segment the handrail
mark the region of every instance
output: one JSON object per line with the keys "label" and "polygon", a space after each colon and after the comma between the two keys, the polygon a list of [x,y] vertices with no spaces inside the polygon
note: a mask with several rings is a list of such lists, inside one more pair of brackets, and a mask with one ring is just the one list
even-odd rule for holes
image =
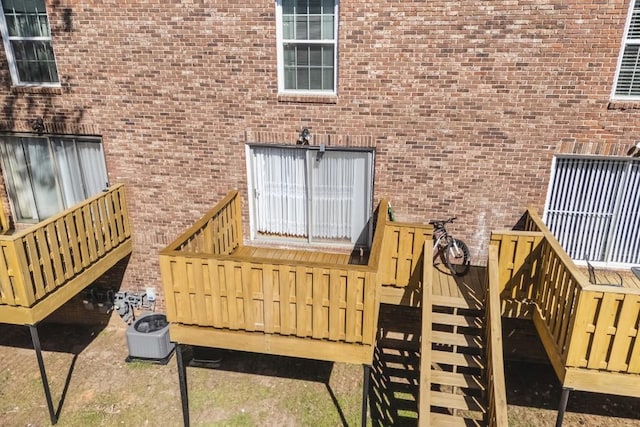
{"label": "handrail", "polygon": [[547,227],[537,213],[534,208],[528,208],[526,212],[528,223],[535,224],[536,230],[529,230],[532,231],[538,231],[543,232],[546,242],[556,254],[560,260],[568,269],[570,274],[572,274],[576,279],[579,285],[583,288],[589,286],[588,278],[576,267],[574,262],[564,250],[553,234]]}
{"label": "handrail", "polygon": [[504,369],[502,333],[499,285],[498,245],[492,242],[489,246],[489,257],[487,267],[487,273],[485,295],[485,334],[487,365],[487,370],[485,371],[488,397],[487,398],[488,407],[487,416],[489,426],[504,427],[508,426],[507,417],[507,405]]}
{"label": "handrail", "polygon": [[232,246],[224,249],[225,253],[230,253],[234,248],[242,243],[242,236],[241,217],[239,199],[239,192],[236,190],[232,190],[218,203],[206,213],[190,227],[181,234],[162,251],[161,254],[166,254],[174,251],[178,251],[188,244],[188,241],[203,231],[210,225],[210,221],[232,205],[234,205],[235,210],[232,214],[233,218],[230,220],[231,224],[231,230],[232,236],[227,243]]}

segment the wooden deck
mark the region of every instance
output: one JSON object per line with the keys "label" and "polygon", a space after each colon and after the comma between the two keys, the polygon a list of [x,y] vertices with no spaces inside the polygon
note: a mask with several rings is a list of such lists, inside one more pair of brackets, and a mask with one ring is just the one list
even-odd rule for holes
{"label": "wooden deck", "polygon": [[[523,218],[524,230],[493,231],[491,239],[500,246],[500,278],[504,316],[532,319],[555,371],[564,388],[593,392],[627,396],[640,397],[640,330],[636,322],[640,315],[640,289],[636,280],[630,273],[623,275],[624,286],[594,285],[589,282],[587,270],[576,266],[535,212],[529,210]],[[597,269],[598,282],[619,282],[617,275],[602,269]]]}
{"label": "wooden deck", "polygon": [[[427,268],[432,296],[429,301],[454,310],[486,313],[484,296],[487,283],[483,267],[475,267],[463,278],[453,276],[442,266],[436,271],[425,248],[431,249],[432,225],[388,222],[386,201],[382,200],[375,215],[373,243],[368,254],[272,247],[244,245],[238,193],[233,192],[160,253],[160,263],[171,337],[177,343],[360,364],[371,366],[379,332],[378,316],[381,301],[425,308],[423,285]],[[506,402],[498,410],[494,404],[504,390],[504,381],[486,377],[489,409],[475,405],[476,415],[483,419],[490,412],[491,419],[506,419]],[[433,339],[445,340],[440,345],[464,348],[467,342],[464,333],[446,333],[441,330],[433,333]],[[436,404],[465,409],[467,401],[461,395],[433,393]],[[433,318],[456,330],[466,325],[446,324],[449,320],[468,322],[468,316],[434,314]],[[499,342],[499,327],[492,326],[490,333],[468,339],[486,342]],[[501,362],[493,368],[483,362],[487,372],[502,372]],[[458,382],[460,375],[436,373],[434,378],[453,377]],[[461,359],[466,355],[457,353],[442,362]],[[499,309],[493,308],[494,320],[499,325]],[[428,422],[430,416],[429,411],[421,417],[421,423]],[[488,357],[501,355],[500,351],[487,351]],[[183,406],[187,400],[185,389],[182,385]],[[393,336],[385,331],[385,340],[394,340]],[[432,318],[422,315],[423,339],[425,319]],[[481,325],[473,325],[476,332],[483,330]],[[435,358],[446,355],[439,349]],[[186,376],[184,369],[178,368],[182,376]],[[476,402],[476,397],[470,396],[468,400]],[[188,408],[183,407],[183,414],[188,414]],[[487,425],[503,425],[492,421]]]}
{"label": "wooden deck", "polygon": [[132,251],[132,242],[124,186],[118,185],[59,214],[29,228],[7,235],[0,235],[0,323],[27,325],[35,325],[77,294]]}

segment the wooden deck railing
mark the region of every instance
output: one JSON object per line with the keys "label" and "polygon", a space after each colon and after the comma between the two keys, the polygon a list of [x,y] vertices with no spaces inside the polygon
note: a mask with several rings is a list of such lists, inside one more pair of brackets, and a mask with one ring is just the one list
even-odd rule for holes
{"label": "wooden deck railing", "polygon": [[242,229],[240,201],[238,191],[232,191],[221,201],[192,226],[170,244],[166,249],[170,251],[181,251],[228,255],[237,247],[242,244]]}
{"label": "wooden deck railing", "polygon": [[220,203],[160,254],[160,267],[166,302],[167,317],[169,321],[181,324],[251,332],[258,331],[266,333],[373,345],[375,337],[379,297],[378,265],[382,246],[383,231],[386,222],[387,202],[383,199],[377,212],[375,230],[368,265],[339,265],[280,259],[263,259],[233,255],[233,249],[242,244],[239,201],[237,192],[232,192]]}
{"label": "wooden deck railing", "polygon": [[385,286],[404,287],[417,287],[422,280],[423,254],[425,253],[423,249],[425,242],[431,242],[433,230],[432,225],[426,225],[410,223],[388,222],[385,228],[383,245],[384,249],[384,259],[381,266],[381,281]]}
{"label": "wooden deck railing", "polygon": [[504,427],[508,426],[507,417],[507,405],[503,355],[500,295],[499,285],[500,285],[498,261],[498,245],[494,243],[489,245],[489,256],[487,268],[485,295],[485,328],[486,360],[487,366],[484,372],[487,388],[487,425],[494,427]]}
{"label": "wooden deck railing", "polygon": [[[491,240],[500,242],[500,271],[501,285],[516,298],[526,297],[534,303],[535,309],[533,319],[556,372],[560,378],[564,379],[567,368],[577,368],[622,373],[640,374],[640,335],[638,325],[640,314],[640,290],[621,287],[591,285],[583,272],[579,270],[535,212],[528,210],[522,223],[527,231],[517,232],[513,231],[494,233]],[[570,384],[579,389],[598,390],[598,385]]]}
{"label": "wooden deck railing", "polygon": [[59,214],[24,230],[11,235],[0,235],[0,305],[20,307],[30,307],[62,286],[75,276],[95,263],[131,236],[123,185],[118,185]]}

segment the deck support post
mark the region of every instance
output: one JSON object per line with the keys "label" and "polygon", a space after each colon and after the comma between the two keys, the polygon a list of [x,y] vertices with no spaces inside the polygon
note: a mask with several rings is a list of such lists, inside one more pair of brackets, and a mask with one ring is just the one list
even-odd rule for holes
{"label": "deck support post", "polygon": [[369,386],[371,371],[371,365],[363,365],[363,373],[364,371],[363,384],[362,406],[361,423],[362,427],[366,427],[367,423],[368,407],[368,402]]}
{"label": "deck support post", "polygon": [[558,411],[556,423],[556,427],[561,427],[562,425],[564,416],[568,402],[570,391],[573,389],[569,388],[563,387],[560,401]]}
{"label": "deck support post", "polygon": [[28,325],[30,332],[34,349],[36,353],[37,360],[39,368],[46,399],[51,422],[52,426],[57,423],[57,416],[53,406],[53,402],[42,355],[41,347],[37,327],[36,325]]}
{"label": "deck support post", "polygon": [[183,349],[180,343],[176,343],[176,356],[180,390],[183,418],[184,427],[190,427],[189,411],[188,396],[187,377],[186,366],[183,359]]}

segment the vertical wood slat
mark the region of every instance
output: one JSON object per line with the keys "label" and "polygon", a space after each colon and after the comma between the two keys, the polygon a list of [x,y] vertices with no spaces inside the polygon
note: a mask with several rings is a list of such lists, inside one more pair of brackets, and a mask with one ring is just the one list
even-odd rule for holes
{"label": "vertical wood slat", "polygon": [[88,249],[90,263],[98,259],[98,253],[94,230],[92,225],[93,223],[91,212],[91,209],[89,205],[84,205],[81,209],[84,227],[84,231]]}
{"label": "vertical wood slat", "polygon": [[52,242],[52,246],[59,248],[61,254],[62,264],[64,272],[64,279],[70,279],[73,275],[73,259],[72,261],[69,245],[69,240],[67,234],[64,218],[60,218],[54,222],[55,232],[49,237],[57,239]]}
{"label": "vertical wood slat", "polygon": [[571,335],[569,348],[565,363],[567,367],[586,367],[588,362],[587,351],[590,342],[592,322],[598,305],[598,301],[596,292],[582,291],[579,296],[578,304],[575,317],[574,326]]}
{"label": "vertical wood slat", "polygon": [[[77,210],[73,212],[74,219],[76,226],[79,252],[80,258],[80,262],[79,266],[85,268],[89,266],[91,262],[88,245],[85,226],[83,213],[84,209],[82,208]],[[124,231],[122,234],[124,241]]]}
{"label": "vertical wood slat", "polygon": [[[209,286],[211,294],[212,326],[218,328],[223,328],[222,300],[222,293],[220,287],[220,281],[218,281],[220,265],[217,260],[208,260],[210,282]],[[179,280],[179,278],[175,278],[175,280]]]}
{"label": "vertical wood slat", "polygon": [[109,218],[105,203],[103,200],[98,200],[97,203],[98,216],[100,219],[100,223],[102,231],[103,240],[101,240],[107,253],[112,247],[111,226],[110,228]]}
{"label": "vertical wood slat", "polygon": [[357,293],[358,289],[355,285],[357,282],[357,277],[356,273],[352,271],[347,271],[347,294],[346,317],[346,336],[345,338],[346,342],[355,342],[357,338],[356,332],[357,312]]}
{"label": "vertical wood slat", "polygon": [[423,260],[423,276],[422,280],[423,286],[421,306],[422,306],[421,334],[420,353],[420,374],[418,422],[420,427],[426,427],[430,425],[431,402],[430,403],[431,377],[432,327],[433,275],[434,268],[432,262],[433,254],[433,250],[428,241],[423,244],[424,257]]}
{"label": "vertical wood slat", "polygon": [[[274,267],[270,265],[265,264],[262,269],[263,294],[264,326],[264,333],[273,333],[275,329],[274,318],[274,312],[275,308],[274,301]],[[247,307],[252,308],[248,303],[244,306]]]}
{"label": "vertical wood slat", "polygon": [[365,273],[364,282],[365,289],[364,290],[363,313],[362,342],[365,344],[374,344],[375,342],[377,327],[375,320],[375,316],[379,303],[379,299],[376,292],[377,285],[376,281],[375,274],[371,273]]}
{"label": "vertical wood slat", "polygon": [[0,304],[16,305],[15,296],[14,298],[13,276],[10,276],[9,271],[10,265],[7,253],[9,249],[10,242],[0,241]]}
{"label": "vertical wood slat", "polygon": [[291,292],[292,282],[291,278],[292,274],[290,266],[282,267],[280,270],[280,288],[279,292],[280,296],[280,333],[284,335],[289,335],[291,332],[294,326],[291,322],[290,309]]}
{"label": "vertical wood slat", "polygon": [[306,269],[302,266],[298,265],[295,270],[296,302],[296,335],[299,337],[306,337],[307,333],[306,328],[307,324],[306,307],[307,303],[306,302],[307,298]]}
{"label": "vertical wood slat", "polygon": [[607,370],[616,371],[625,371],[630,368],[627,358],[632,350],[633,339],[637,342],[640,338],[638,331],[639,331],[637,323],[640,311],[640,295],[626,294],[622,302],[622,307],[620,311],[619,320],[614,338]]}
{"label": "vertical wood slat", "polygon": [[596,320],[591,350],[588,356],[587,367],[591,369],[607,369],[607,353],[615,332],[611,333],[617,312],[618,304],[620,299],[620,295],[609,293],[603,293],[601,297],[600,309]]}
{"label": "vertical wood slat", "polygon": [[[41,299],[50,290],[55,289],[55,284],[49,284],[49,289],[45,288],[46,284],[43,279],[39,254],[35,237],[33,233],[30,233],[23,238],[18,240],[18,244],[22,246],[24,250],[31,275],[33,289],[36,299]],[[48,250],[42,252],[43,256],[48,256]]]}
{"label": "vertical wood slat", "polygon": [[56,281],[53,272],[53,266],[51,260],[49,247],[44,229],[40,228],[34,233],[32,235],[35,240],[42,264],[42,271],[44,275],[44,283],[46,292],[52,292],[56,287]]}
{"label": "vertical wood slat", "polygon": [[324,271],[319,268],[313,268],[312,271],[312,309],[313,313],[312,330],[312,337],[316,339],[320,339],[324,337],[324,330],[327,325],[327,319],[324,318],[323,307],[323,288],[325,284],[323,279]]}
{"label": "vertical wood slat", "polygon": [[75,212],[71,212],[64,216],[64,221],[67,232],[68,241],[68,245],[70,252],[70,258],[72,265],[72,270],[74,274],[79,273],[82,269],[82,265],[81,252],[79,246],[79,239],[76,227],[76,223],[74,217]]}

